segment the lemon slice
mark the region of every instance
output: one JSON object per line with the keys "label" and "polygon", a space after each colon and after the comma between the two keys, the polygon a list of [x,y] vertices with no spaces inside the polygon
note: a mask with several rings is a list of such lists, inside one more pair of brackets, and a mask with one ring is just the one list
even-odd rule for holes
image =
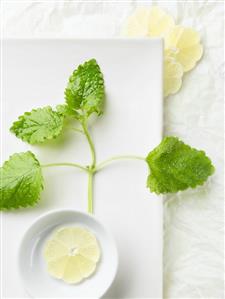
{"label": "lemon slice", "polygon": [[170,32],[171,33],[166,36],[165,41],[165,45],[166,49],[170,49],[173,50],[173,55],[176,60],[182,65],[184,72],[190,71],[190,70],[194,68],[197,62],[201,59],[203,52],[203,48],[200,42],[200,34],[191,28],[185,28],[181,26],[174,26]]}
{"label": "lemon slice", "polygon": [[95,272],[97,264],[100,258],[100,249],[96,237],[89,231],[81,227],[66,227],[58,230],[54,233],[50,240],[47,241],[44,248],[44,258],[47,264],[48,268],[48,273],[52,276],[56,278],[61,279],[66,282],[72,284],[78,283],[91,275]]}
{"label": "lemon slice", "polygon": [[145,7],[141,7],[137,8],[133,14],[127,18],[126,24],[122,31],[122,34],[127,36],[134,37],[142,36],[159,37],[164,37],[175,24],[173,17],[168,14],[163,10],[156,6],[149,7],[151,8]]}

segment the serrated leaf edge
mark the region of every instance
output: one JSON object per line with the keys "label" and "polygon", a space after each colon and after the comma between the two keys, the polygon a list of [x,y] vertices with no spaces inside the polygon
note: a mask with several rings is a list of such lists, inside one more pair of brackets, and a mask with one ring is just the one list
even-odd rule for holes
{"label": "serrated leaf edge", "polygon": [[209,158],[204,150],[198,150],[198,149],[193,147],[188,144],[184,143],[181,139],[175,136],[166,136],[163,138],[173,138],[187,146],[192,150],[196,150],[200,152],[204,155],[204,157],[209,159],[210,161],[211,167],[211,171],[207,178],[207,180],[203,181],[200,181],[200,182],[193,185],[194,186],[189,186],[185,188],[181,188],[179,191],[169,192],[161,192],[153,191],[149,185],[148,182],[149,178],[154,175],[151,171],[150,163],[148,160],[149,155],[155,151],[157,147],[150,151],[145,159],[146,162],[148,166],[150,172],[147,178],[146,187],[153,193],[158,194],[156,195],[165,194],[173,194],[189,189],[194,189],[199,186],[202,186],[207,183],[207,181],[209,177],[213,175],[215,171],[215,167],[212,163],[211,159]]}
{"label": "serrated leaf edge", "polygon": [[33,109],[29,112],[25,112],[24,114],[19,116],[17,120],[13,122],[11,127],[10,128],[10,132],[12,133],[18,138],[27,143],[32,145],[37,144],[41,144],[47,140],[49,140],[56,139],[61,133],[63,129],[63,121],[62,124],[57,131],[53,135],[45,137],[39,138],[41,139],[37,142],[31,142],[27,140],[24,136],[19,136],[19,134],[15,132],[13,127],[19,123],[19,122],[23,120],[25,114],[26,115],[28,116],[32,114],[32,112],[36,112],[41,109],[48,108],[50,108],[52,111],[53,112],[58,114],[61,118],[65,119],[65,115],[64,114],[57,111],[53,110],[51,106],[46,106],[44,107]]}
{"label": "serrated leaf edge", "polygon": [[[34,153],[30,151],[25,151],[27,152],[23,152],[15,153],[9,156],[8,160],[6,160],[0,168],[2,168],[9,163],[9,160],[13,158],[15,156],[22,154],[27,154],[27,153],[31,154],[34,159],[38,164],[39,167],[40,165],[42,180],[40,191],[41,192],[44,188],[44,186],[43,181],[44,183],[43,176],[41,166],[39,161],[36,157]],[[17,210],[23,208],[31,207],[35,206],[39,202],[41,198],[39,197],[35,200],[34,200],[32,204],[30,203],[23,205],[17,205],[13,207],[6,208],[4,207],[0,207],[0,211],[8,211]]]}

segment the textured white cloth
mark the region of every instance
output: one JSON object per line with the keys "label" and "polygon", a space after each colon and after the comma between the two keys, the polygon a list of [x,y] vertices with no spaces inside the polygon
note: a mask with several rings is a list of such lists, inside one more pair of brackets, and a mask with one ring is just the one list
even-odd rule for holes
{"label": "textured white cloth", "polygon": [[183,86],[179,93],[166,99],[164,106],[164,131],[166,135],[176,135],[197,148],[205,149],[207,153],[212,159],[216,167],[216,172],[206,185],[195,190],[189,190],[176,195],[166,197],[164,207],[164,298],[224,298],[223,274],[224,268],[223,236],[224,232],[223,173],[223,89],[224,69],[223,52],[224,22],[223,18],[224,10],[222,2],[196,1],[150,1],[146,2],[134,1],[104,1],[100,2],[80,1],[59,2],[55,1],[29,2],[15,1],[10,3],[6,1],[3,5],[3,37],[110,37],[120,35],[122,25],[126,17],[139,5],[149,5],[153,3],[167,9],[175,18],[177,23],[193,27],[200,32],[204,49],[204,54],[201,61],[194,70],[184,76]]}

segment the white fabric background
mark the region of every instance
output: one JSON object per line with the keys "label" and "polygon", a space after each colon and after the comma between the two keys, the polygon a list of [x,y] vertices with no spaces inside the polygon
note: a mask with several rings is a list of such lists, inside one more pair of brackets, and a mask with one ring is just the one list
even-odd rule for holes
{"label": "white fabric background", "polygon": [[201,33],[204,50],[204,55],[201,61],[195,69],[184,76],[184,81],[181,92],[164,100],[164,131],[166,135],[170,134],[178,136],[195,147],[205,149],[208,155],[212,158],[216,168],[216,172],[206,185],[195,190],[189,190],[177,195],[165,197],[164,214],[164,298],[224,298],[223,272],[224,268],[223,236],[224,232],[223,171],[223,90],[224,68],[223,51],[224,29],[224,10],[222,2],[198,1],[141,1],[100,1],[69,1],[65,2],[51,1],[13,1],[3,1],[3,37],[108,37],[120,35],[121,27],[126,17],[139,5],[149,5],[153,3],[167,9],[175,18],[177,23],[193,27]]}

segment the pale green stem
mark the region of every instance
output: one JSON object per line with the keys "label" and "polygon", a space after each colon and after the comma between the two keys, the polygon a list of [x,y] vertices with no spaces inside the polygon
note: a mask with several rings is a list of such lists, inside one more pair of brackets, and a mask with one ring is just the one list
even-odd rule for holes
{"label": "pale green stem", "polygon": [[93,172],[91,171],[89,171],[88,176],[88,213],[94,214],[93,213]]}
{"label": "pale green stem", "polygon": [[88,181],[88,211],[89,213],[93,213],[93,177],[95,172],[96,160],[96,156],[94,144],[88,130],[86,120],[83,120],[81,124],[85,135],[89,144],[90,149],[92,158],[92,160],[91,164],[89,168]]}
{"label": "pale green stem", "polygon": [[141,160],[145,161],[145,158],[140,156],[132,155],[121,155],[119,156],[115,156],[108,159],[100,163],[96,166],[95,170],[98,171],[105,167],[107,165],[117,160]]}
{"label": "pale green stem", "polygon": [[51,163],[49,164],[45,164],[40,166],[43,168],[51,167],[64,166],[75,167],[81,169],[85,171],[88,171],[88,167],[87,169],[86,167],[76,163]]}
{"label": "pale green stem", "polygon": [[96,162],[96,156],[94,144],[88,130],[86,121],[83,121],[82,123],[82,127],[85,135],[86,135],[90,148],[92,157],[92,162],[91,167],[92,169],[95,168]]}
{"label": "pale green stem", "polygon": [[69,128],[74,131],[79,133],[84,134],[83,130],[73,127]]}

